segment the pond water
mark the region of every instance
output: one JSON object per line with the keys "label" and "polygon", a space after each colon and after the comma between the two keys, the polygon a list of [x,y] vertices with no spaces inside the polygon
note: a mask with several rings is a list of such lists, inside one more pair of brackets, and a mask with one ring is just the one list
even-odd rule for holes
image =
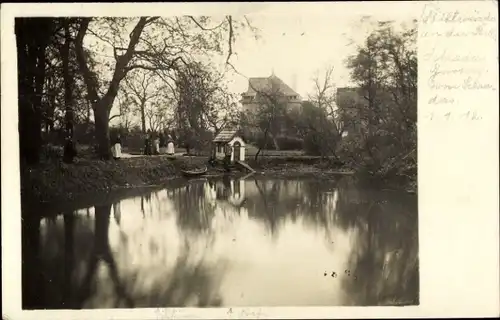
{"label": "pond water", "polygon": [[23,220],[23,308],[92,308],[258,306],[354,306],[418,304],[419,290],[417,209],[416,196],[398,192],[360,189],[347,177],[332,182],[309,179],[292,180],[252,177],[245,179],[222,178],[199,180],[102,205],[66,211],[48,218]]}

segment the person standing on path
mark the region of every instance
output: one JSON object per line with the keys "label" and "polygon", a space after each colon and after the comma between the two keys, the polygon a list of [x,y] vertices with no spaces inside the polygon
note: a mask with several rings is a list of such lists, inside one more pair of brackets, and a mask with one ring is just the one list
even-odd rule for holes
{"label": "person standing on path", "polygon": [[151,148],[150,143],[151,145],[150,138],[150,132],[149,129],[145,135],[144,153],[144,155],[151,155]]}
{"label": "person standing on path", "polygon": [[154,153],[155,155],[159,155],[160,153],[160,140],[158,135],[155,135],[154,144]]}
{"label": "person standing on path", "polygon": [[121,158],[121,139],[120,134],[117,134],[112,149],[112,154],[114,159],[117,160]]}
{"label": "person standing on path", "polygon": [[77,155],[76,148],[73,141],[72,132],[70,131],[65,138],[65,142],[63,152],[63,162],[68,163],[73,163],[74,159]]}
{"label": "person standing on path", "polygon": [[175,153],[174,145],[172,137],[169,134],[167,141],[167,154],[173,156]]}

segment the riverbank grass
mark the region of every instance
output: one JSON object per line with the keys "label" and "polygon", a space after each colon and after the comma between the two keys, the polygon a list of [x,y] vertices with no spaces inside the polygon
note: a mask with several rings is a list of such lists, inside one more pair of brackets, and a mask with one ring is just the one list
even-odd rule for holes
{"label": "riverbank grass", "polygon": [[21,195],[31,201],[50,202],[74,197],[79,194],[101,191],[109,191],[123,187],[138,187],[161,183],[166,180],[177,177],[181,169],[201,164],[202,159],[190,159],[190,161],[183,161],[158,156],[138,157],[107,161],[88,159],[78,159],[72,164],[68,164],[58,161],[52,161],[21,171]]}
{"label": "riverbank grass", "polygon": [[[154,185],[161,185],[175,178],[182,178],[181,170],[186,170],[198,168],[205,166],[209,168],[208,174],[212,176],[223,174],[224,169],[220,166],[212,167],[208,164],[208,157],[192,157],[142,156],[108,161],[83,158],[78,159],[72,164],[66,164],[60,161],[49,161],[28,169],[21,170],[21,193],[23,202],[38,202],[45,203],[71,200],[83,195],[98,192],[108,192],[124,188],[136,188]],[[256,174],[261,174],[285,177],[310,176],[329,179],[339,175],[349,175],[353,174],[352,170],[339,164],[317,157],[287,157],[262,158],[257,161],[249,160],[248,164],[256,170]],[[233,174],[247,173],[242,167],[236,165],[232,167]]]}

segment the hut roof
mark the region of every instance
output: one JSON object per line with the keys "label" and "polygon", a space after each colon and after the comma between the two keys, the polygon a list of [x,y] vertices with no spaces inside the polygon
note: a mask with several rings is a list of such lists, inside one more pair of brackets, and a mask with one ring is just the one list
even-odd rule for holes
{"label": "hut roof", "polygon": [[238,133],[238,130],[234,129],[224,129],[217,134],[213,141],[214,142],[228,142],[232,140]]}

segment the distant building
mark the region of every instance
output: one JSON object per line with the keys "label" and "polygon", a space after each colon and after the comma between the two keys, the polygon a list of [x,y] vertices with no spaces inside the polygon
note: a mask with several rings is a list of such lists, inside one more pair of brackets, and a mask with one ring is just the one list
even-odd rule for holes
{"label": "distant building", "polygon": [[243,107],[243,111],[246,112],[256,110],[262,102],[262,96],[269,94],[283,95],[282,99],[287,103],[287,107],[291,108],[300,107],[302,100],[301,96],[281,79],[274,74],[268,77],[262,77],[250,78],[248,88],[246,92],[242,93],[242,98],[240,101]]}
{"label": "distant building", "polygon": [[[268,102],[270,97],[276,98],[281,103],[285,104],[285,110],[299,110],[302,104],[302,100],[301,96],[281,79],[273,73],[271,76],[267,77],[250,78],[247,91],[243,93],[240,102],[242,105],[242,110],[248,120],[253,121],[251,116],[255,115],[257,110]],[[279,129],[280,135],[285,134],[286,128],[283,121]],[[253,130],[256,132],[259,130]]]}
{"label": "distant building", "polygon": [[357,105],[363,105],[367,104],[364,94],[362,89],[357,87],[341,87],[337,88],[336,97],[336,104],[337,108],[341,109],[344,116],[344,123],[337,125],[341,125],[345,129],[344,136],[346,136],[355,132],[358,131],[363,121],[358,113],[359,109],[357,108],[351,108],[352,106]]}

